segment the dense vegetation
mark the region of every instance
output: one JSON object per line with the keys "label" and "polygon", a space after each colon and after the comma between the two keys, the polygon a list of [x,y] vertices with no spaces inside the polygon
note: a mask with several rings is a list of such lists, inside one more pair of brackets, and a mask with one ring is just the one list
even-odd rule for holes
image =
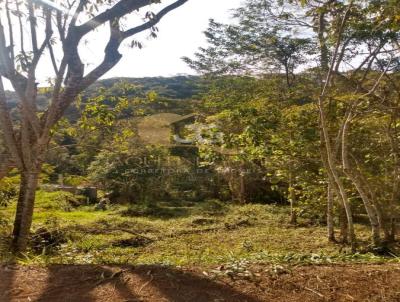
{"label": "dense vegetation", "polygon": [[[400,110],[399,1],[299,1],[247,0],[234,12],[232,24],[222,24],[212,20],[205,34],[209,42],[191,58],[182,58],[202,76],[183,76],[171,78],[113,79],[98,81],[78,94],[71,105],[51,128],[40,166],[40,176],[28,259],[68,263],[74,262],[117,263],[129,262],[187,264],[227,262],[229,257],[285,261],[384,260],[380,256],[396,257],[397,227],[400,210]],[[11,257],[7,251],[13,217],[21,200],[21,188],[26,180],[14,159],[9,166],[16,166],[0,179],[0,220],[3,258]],[[24,128],[24,113],[15,94],[8,92],[7,112],[18,127]],[[39,88],[36,104],[38,118],[45,116],[54,96],[54,87]],[[97,187],[100,202],[94,204],[85,199],[83,189]],[[0,151],[7,165],[13,150],[8,143],[2,143]],[[341,254],[340,251],[363,252],[366,256]],[[64,192],[82,186],[81,192]],[[8,138],[3,130],[2,142]]]}

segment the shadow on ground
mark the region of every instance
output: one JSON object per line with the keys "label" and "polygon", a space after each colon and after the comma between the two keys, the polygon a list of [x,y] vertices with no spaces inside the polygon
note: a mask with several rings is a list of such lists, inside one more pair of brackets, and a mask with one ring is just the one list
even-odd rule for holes
{"label": "shadow on ground", "polygon": [[46,268],[32,267],[9,267],[0,271],[0,302],[22,301],[61,302],[122,301],[149,301],[200,302],[221,301],[238,302],[262,302],[254,297],[239,292],[231,286],[204,278],[197,274],[168,267],[150,266],[133,267],[129,266],[124,267],[79,265],[54,265]]}
{"label": "shadow on ground", "polygon": [[346,264],[289,267],[279,272],[272,273],[270,264],[254,264],[247,269],[258,275],[257,279],[230,277],[222,277],[217,280],[204,277],[201,270],[194,268],[180,269],[162,266],[107,266],[85,265],[53,265],[46,267],[0,266],[0,302],[24,302],[28,301],[43,302],[183,302],[295,302],[346,302],[350,301],[391,302],[400,302],[400,294],[397,287],[400,282],[400,264]]}

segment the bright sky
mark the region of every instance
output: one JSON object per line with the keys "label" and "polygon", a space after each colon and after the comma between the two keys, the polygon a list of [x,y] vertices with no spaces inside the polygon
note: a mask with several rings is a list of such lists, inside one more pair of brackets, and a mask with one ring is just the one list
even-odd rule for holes
{"label": "bright sky", "polygon": [[[228,22],[230,17],[229,10],[238,7],[240,4],[241,0],[189,0],[186,4],[173,11],[162,19],[158,26],[160,32],[156,39],[147,40],[145,37],[140,39],[144,44],[144,48],[140,50],[136,49],[123,48],[121,52],[124,54],[124,57],[116,67],[105,76],[106,78],[119,76],[130,77],[163,76],[171,76],[179,74],[194,74],[180,58],[184,56],[190,56],[196,51],[199,46],[205,46],[205,38],[203,32],[208,27],[208,19],[213,18],[219,21]],[[87,54],[92,56],[96,54],[97,44],[88,45]]]}
{"label": "bright sky", "polygon": [[[206,45],[205,37],[203,33],[206,29],[210,18],[220,22],[230,22],[231,10],[240,6],[241,0],[189,0],[187,3],[165,16],[158,25],[159,31],[157,39],[148,39],[148,32],[132,38],[141,42],[145,46],[141,49],[126,47],[121,47],[120,51],[124,56],[117,66],[102,78],[119,77],[127,77],[172,76],[180,74],[195,74],[181,59],[184,56],[191,57],[198,47]],[[104,26],[97,31],[90,34],[87,43],[82,42],[79,50],[83,62],[88,63],[86,73],[101,61],[108,36],[108,27]],[[37,72],[37,79],[40,85],[48,86],[47,78],[54,75],[51,62],[47,55],[39,64]],[[152,10],[156,12],[166,5],[173,2],[173,0],[165,0],[163,5],[153,5]],[[12,90],[11,84],[5,80],[6,89]],[[29,28],[27,27],[26,32],[29,36]],[[126,43],[131,43],[132,39]]]}

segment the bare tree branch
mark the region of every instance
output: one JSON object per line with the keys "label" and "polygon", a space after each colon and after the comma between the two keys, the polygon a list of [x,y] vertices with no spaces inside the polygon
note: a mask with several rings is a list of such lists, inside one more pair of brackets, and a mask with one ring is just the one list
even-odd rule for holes
{"label": "bare tree branch", "polygon": [[1,127],[3,131],[3,135],[7,144],[9,150],[18,166],[22,168],[23,164],[21,159],[21,155],[18,149],[17,141],[14,135],[14,131],[12,121],[8,110],[7,105],[6,97],[2,79],[0,76],[0,121]]}
{"label": "bare tree branch", "polygon": [[155,26],[161,19],[162,18],[171,11],[177,8],[189,0],[179,0],[168,6],[162,10],[157,14],[153,16],[151,20],[141,25],[123,32],[122,38],[125,39],[131,36],[143,31],[151,28]]}
{"label": "bare tree branch", "polygon": [[10,54],[11,60],[13,63],[13,69],[14,67],[15,57],[15,53],[14,46],[15,48],[14,41],[14,36],[13,29],[10,12],[9,4],[9,0],[7,0],[6,3],[6,12],[8,24],[9,33],[9,37],[10,47],[9,45],[10,50]]}
{"label": "bare tree branch", "polygon": [[32,0],[29,0],[28,3],[29,20],[31,32],[31,37],[33,52],[36,56],[36,54],[38,51],[37,32],[36,33],[37,20],[34,9],[33,5]]}
{"label": "bare tree branch", "polygon": [[55,75],[57,76],[59,72],[59,70],[55,56],[55,54],[50,40],[47,45],[47,49],[48,47],[50,57],[54,71]]}
{"label": "bare tree branch", "polygon": [[[76,71],[70,70],[69,74],[74,77],[66,80],[69,82],[62,95],[59,96],[58,102],[54,102],[46,114],[46,128],[53,126],[66,109],[74,100],[76,96],[110,70],[119,62],[122,57],[118,50],[122,42],[127,38],[133,35],[148,29],[155,25],[169,12],[179,7],[189,0],[179,0],[168,6],[163,9],[148,22],[124,32],[121,32],[116,22],[120,17],[132,11],[149,4],[149,0],[127,1],[123,0],[110,9],[82,25],[77,27],[71,28],[66,39],[68,45],[77,45],[84,34],[100,25],[99,23],[107,19],[110,24],[110,37],[107,45],[105,49],[105,54],[103,60],[100,64],[83,78],[82,69]],[[75,59],[74,67],[78,69],[81,64],[76,46],[72,51],[72,54],[65,53],[69,68],[71,69],[71,59]]]}
{"label": "bare tree branch", "polygon": [[[96,16],[90,20],[79,26],[78,25],[77,31],[80,37],[82,37],[99,26],[115,19],[118,19],[129,14],[134,11],[149,5],[155,1],[153,0],[121,0],[111,8]],[[176,2],[181,2],[180,0]]]}

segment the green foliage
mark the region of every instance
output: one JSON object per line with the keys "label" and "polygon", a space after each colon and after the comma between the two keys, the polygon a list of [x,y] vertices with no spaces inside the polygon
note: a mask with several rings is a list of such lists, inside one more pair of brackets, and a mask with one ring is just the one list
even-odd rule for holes
{"label": "green foliage", "polygon": [[265,1],[246,0],[233,14],[234,21],[230,24],[223,24],[210,20],[208,28],[205,33],[208,44],[208,48],[200,48],[193,59],[185,57],[184,61],[197,71],[208,74],[241,74],[245,72],[264,74],[268,72],[285,73],[286,83],[289,87],[294,79],[294,72],[299,66],[307,61],[307,55],[311,55],[313,51],[313,44],[311,39],[299,37],[292,35],[293,26],[286,25],[277,21],[273,6],[280,6],[278,1]]}
{"label": "green foliage", "polygon": [[129,89],[129,95],[133,97],[137,97],[142,99],[145,98],[148,93],[152,91],[156,91],[159,97],[166,100],[185,100],[189,101],[195,95],[201,93],[204,89],[201,78],[196,76],[177,76],[168,78],[160,77],[134,78],[114,78],[101,80],[90,87],[87,94],[96,94],[99,87],[104,87],[107,89],[114,89],[113,94],[122,94],[126,95],[127,90],[123,91],[116,89],[112,87],[119,87],[128,85],[136,88],[133,90]]}
{"label": "green foliage", "polygon": [[0,180],[0,207],[4,207],[9,205],[17,196],[18,190],[18,186],[20,181],[20,177],[16,174],[13,175],[15,176],[5,177],[1,179]]}
{"label": "green foliage", "polygon": [[35,207],[43,210],[64,211],[71,211],[73,205],[79,204],[77,197],[72,194],[72,193],[60,191],[52,192],[48,192],[41,190],[39,190],[36,195],[36,202]]}
{"label": "green foliage", "polygon": [[63,178],[64,185],[76,187],[81,186],[87,183],[88,183],[88,181],[87,177],[76,175],[68,175]]}
{"label": "green foliage", "polygon": [[44,164],[43,164],[41,173],[40,175],[40,179],[41,183],[46,183],[50,182],[50,179],[53,174],[54,176],[55,168],[51,165],[46,163]]}
{"label": "green foliage", "polygon": [[205,88],[201,87],[202,80],[197,77],[175,77],[177,78],[114,79],[104,80],[95,84],[77,101],[76,106],[70,108],[65,119],[60,122],[54,132],[54,141],[49,151],[48,160],[55,168],[55,174],[74,175],[85,176],[90,164],[98,153],[113,146],[118,145],[119,149],[127,151],[131,144],[137,137],[137,126],[138,118],[161,112],[169,112],[183,115],[192,113],[197,101],[182,99],[192,96]]}
{"label": "green foliage", "polygon": [[[273,190],[280,193],[283,200],[289,201],[301,216],[320,222],[325,222],[328,183],[336,187],[327,176],[327,170],[335,170],[339,176],[334,182],[343,182],[342,188],[348,196],[355,213],[364,213],[370,200],[380,216],[381,221],[394,219],[397,214],[399,195],[399,130],[398,125],[399,87],[393,83],[398,82],[399,56],[390,54],[398,45],[399,31],[395,20],[398,10],[387,12],[398,2],[372,1],[333,1],[323,2],[315,1],[247,0],[234,13],[234,22],[223,24],[211,20],[206,34],[208,45],[199,49],[194,59],[184,58],[191,68],[209,76],[211,84],[209,91],[203,95],[202,113],[207,117],[204,122],[213,125],[222,135],[223,143],[210,140],[199,140],[200,154],[204,164],[214,168],[216,173],[223,176],[228,184],[234,200],[242,202],[255,201],[246,194],[261,179]],[[335,63],[328,78],[331,82],[324,87],[330,60]],[[329,164],[321,162],[327,149],[330,160]],[[335,207],[340,207],[340,196],[336,196]],[[257,78],[242,76],[245,74],[257,75]],[[363,54],[359,49],[369,49]]]}
{"label": "green foliage", "polygon": [[145,202],[138,204],[133,204],[129,205],[128,209],[123,211],[122,214],[123,216],[136,217],[150,217],[157,218],[170,219],[176,217],[186,216],[187,212],[185,209],[177,207],[169,207],[161,206],[155,202]]}
{"label": "green foliage", "polygon": [[228,209],[227,204],[224,203],[219,200],[215,199],[208,199],[198,205],[198,209],[199,213],[205,214],[208,215],[221,215],[225,213]]}
{"label": "green foliage", "polygon": [[[57,174],[66,175],[63,183],[74,186],[91,183],[112,194],[112,201],[129,202],[129,207],[119,211],[124,217],[111,213],[112,217],[132,227],[130,218],[150,224],[153,237],[158,235],[154,228],[166,227],[173,234],[172,222],[178,223],[178,230],[188,236],[176,243],[172,237],[156,243],[161,250],[170,244],[178,250],[176,254],[142,256],[145,262],[157,262],[161,259],[177,264],[215,260],[217,255],[227,260],[231,246],[234,255],[289,262],[324,263],[335,259],[332,246],[318,246],[324,231],[318,225],[312,235],[304,229],[292,229],[284,223],[290,214],[286,208],[243,205],[247,203],[291,203],[298,216],[300,226],[325,224],[328,177],[327,170],[336,168],[355,215],[365,215],[365,208],[360,197],[360,185],[355,185],[344,166],[344,151],[348,148],[351,169],[359,176],[367,196],[389,221],[398,215],[400,191],[399,178],[400,149],[399,96],[399,59],[397,51],[399,32],[398,1],[330,1],[246,0],[234,11],[232,24],[224,24],[211,20],[205,33],[208,45],[199,49],[194,59],[184,58],[187,64],[207,77],[187,77],[102,80],[96,83],[78,101],[53,131],[54,138],[41,177],[42,182],[53,182]],[[199,113],[194,124],[175,131],[191,141],[169,146],[149,146],[140,141],[138,125],[141,119],[161,112],[181,114]],[[93,219],[104,215],[84,210],[75,212],[70,206],[72,196],[64,193],[39,191],[37,207],[42,220],[45,216],[42,210],[59,212],[72,211],[64,216],[73,220],[78,217],[93,224]],[[215,233],[204,235],[211,241],[197,250],[203,237],[187,230],[189,214],[196,214],[200,222],[210,216],[209,229],[221,231],[228,239],[219,246],[220,240]],[[5,177],[0,183],[0,202],[8,204],[15,197],[17,181]],[[112,241],[96,242],[96,233],[90,239],[79,239],[78,250],[95,253]],[[329,62],[336,62],[337,66],[322,98],[321,90],[324,85]],[[332,148],[332,164],[324,166],[321,159],[326,150],[324,134]],[[100,259],[110,262],[113,251],[126,261],[126,251],[112,247]],[[264,253],[265,237],[271,236],[271,232],[276,232],[282,237],[273,239],[271,251]],[[319,250],[313,255],[293,252],[299,244],[303,250]],[[334,213],[338,213],[342,203],[339,195],[335,196]],[[42,101],[51,94],[51,89],[40,89]],[[326,133],[321,132],[323,111],[326,111]],[[188,201],[203,201],[192,208]],[[242,203],[239,210],[228,203]],[[366,59],[358,69],[350,67]],[[133,41],[132,46],[141,47],[141,42]],[[340,54],[334,59],[335,45]],[[348,118],[348,124],[344,135],[344,123]],[[229,231],[238,230],[238,234],[230,235]]]}
{"label": "green foliage", "polygon": [[[60,238],[63,243],[55,244],[52,250],[43,245],[36,251],[29,251],[24,258],[16,260],[20,263],[29,264],[158,264],[181,265],[219,265],[242,261],[256,262],[261,261],[278,265],[320,264],[331,263],[369,263],[398,262],[398,258],[384,257],[368,253],[351,255],[342,246],[328,242],[325,237],[325,229],[320,226],[299,227],[295,228],[285,222],[288,215],[288,208],[272,205],[225,205],[223,214],[214,216],[207,224],[193,224],[194,219],[209,218],[208,210],[201,211],[202,205],[187,206],[180,209],[168,204],[159,204],[155,211],[146,210],[149,216],[120,216],[127,207],[117,206],[106,211],[95,212],[85,206],[66,213],[57,209],[45,209],[38,207],[35,212],[33,228],[35,232],[45,228],[47,232],[42,232],[48,243],[50,239]],[[134,242],[135,235],[124,232],[125,229],[154,240],[150,245],[138,246],[116,246],[115,242]],[[366,238],[370,232],[365,226],[356,225],[361,237]],[[173,216],[159,216],[160,208],[180,214]],[[0,262],[8,259],[4,250],[5,246],[0,243]],[[49,237],[45,234],[63,235]],[[4,239],[0,231],[0,240]]]}
{"label": "green foliage", "polygon": [[92,180],[106,190],[113,192],[116,196],[125,196],[129,202],[134,200],[143,201],[153,198],[159,194],[162,194],[163,184],[167,174],[164,172],[170,167],[160,165],[165,161],[166,151],[162,149],[153,147],[138,147],[135,149],[127,152],[114,150],[114,152],[106,151],[99,153],[89,167],[90,176]]}

